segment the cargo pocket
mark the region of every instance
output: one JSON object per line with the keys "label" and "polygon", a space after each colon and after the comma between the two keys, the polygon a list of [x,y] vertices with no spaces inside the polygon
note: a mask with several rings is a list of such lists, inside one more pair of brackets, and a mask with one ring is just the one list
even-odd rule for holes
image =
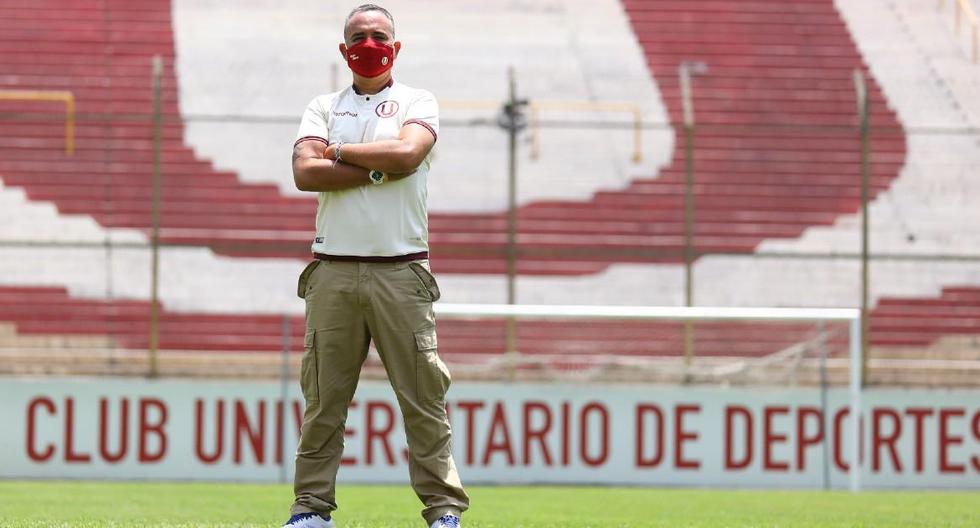
{"label": "cargo pocket", "polygon": [[318,375],[318,361],[316,347],[316,335],[315,330],[307,329],[304,341],[304,354],[301,365],[300,382],[303,395],[307,402],[317,402],[319,398]]}
{"label": "cargo pocket", "polygon": [[428,328],[415,333],[415,339],[418,353],[417,358],[417,395],[420,402],[443,401],[451,383],[451,379],[448,369],[439,357],[437,351],[437,341],[435,328]]}
{"label": "cargo pocket", "polygon": [[438,301],[441,295],[438,285],[434,277],[427,267],[427,266],[419,262],[410,262],[409,267],[422,283],[428,295],[431,302]]}
{"label": "cargo pocket", "polygon": [[309,279],[312,274],[321,261],[317,260],[314,260],[306,266],[299,276],[297,287],[297,294],[299,298],[305,298],[308,292]]}

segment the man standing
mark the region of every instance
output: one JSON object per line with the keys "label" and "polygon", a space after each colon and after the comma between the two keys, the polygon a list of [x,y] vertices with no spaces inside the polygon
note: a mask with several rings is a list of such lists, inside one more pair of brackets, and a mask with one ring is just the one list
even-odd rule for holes
{"label": "man standing", "polygon": [[409,472],[412,486],[425,507],[421,513],[431,528],[456,528],[469,500],[463,489],[451,453],[451,433],[444,403],[451,376],[438,355],[433,305],[440,293],[428,266],[427,181],[431,150],[438,135],[438,106],[431,93],[394,82],[390,71],[402,45],[396,40],[392,15],[379,5],[367,4],[355,8],[347,17],[340,51],[353,73],[352,87],[315,98],[305,111],[294,148],[292,166],[297,189],[319,193],[313,261],[302,273],[297,293],[306,300],[306,334],[300,381],[307,407],[296,457],[295,498],[286,526],[296,528],[334,528],[336,474],[340,464],[347,413],[371,339],[375,343],[402,411],[409,450]]}

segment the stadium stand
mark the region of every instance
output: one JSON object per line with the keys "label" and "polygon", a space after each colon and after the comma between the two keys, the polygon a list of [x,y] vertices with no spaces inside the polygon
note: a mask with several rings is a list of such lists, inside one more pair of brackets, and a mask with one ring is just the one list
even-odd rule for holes
{"label": "stadium stand", "polygon": [[[0,291],[0,320],[11,323],[20,335],[88,335],[114,339],[119,346],[132,349],[146,349],[150,304],[142,301],[96,301],[74,298],[63,288],[35,287],[2,287]],[[929,346],[946,336],[975,335],[980,312],[980,288],[950,287],[939,298],[883,298],[872,315],[873,345]],[[589,323],[568,324],[543,322],[521,324],[521,352],[542,354],[590,354],[604,350],[620,355],[661,356],[675,355],[683,348],[678,339],[683,324]],[[274,316],[176,312],[161,309],[161,348],[177,350],[277,351],[281,348],[282,317]],[[780,332],[748,325],[711,323],[698,325],[698,353],[707,356],[759,356],[787,347],[796,342],[796,334],[807,330],[811,325],[780,325]],[[440,323],[440,339],[451,352],[464,354],[502,353],[504,349],[504,321],[447,321]],[[293,339],[301,340],[304,329],[302,317],[292,317]],[[733,336],[743,336],[734,343]]]}
{"label": "stadium stand", "polygon": [[[279,160],[269,145],[290,141],[295,125],[276,124],[239,142],[233,123],[182,123],[181,116],[267,107],[284,115],[294,114],[319,87],[319,73],[286,88],[294,97],[267,105],[269,90],[247,72],[227,80],[250,88],[222,103],[216,89],[186,69],[207,67],[222,50],[216,37],[198,54],[175,37],[215,20],[220,8],[195,22],[189,3],[108,1],[105,8],[64,0],[15,1],[0,8],[0,88],[74,90],[78,99],[77,153],[63,156],[63,124],[47,103],[0,102],[9,118],[0,120],[0,197],[15,221],[5,230],[68,241],[83,230],[92,243],[118,238],[143,243],[149,220],[149,57],[156,52],[179,62],[168,61],[164,84],[165,242],[207,246],[165,250],[175,277],[164,291],[164,348],[184,350],[268,350],[279,348],[280,317],[252,313],[297,313],[289,284],[306,256],[313,201],[291,195],[282,173],[238,170],[230,156]],[[616,2],[551,2],[530,16],[536,23],[568,20],[569,31],[626,26],[630,52],[621,52],[622,40],[603,41],[582,30],[571,56],[586,66],[557,61],[555,76],[526,75],[530,97],[596,98],[607,93],[639,93],[645,118],[676,123],[681,112],[675,70],[682,60],[705,60],[710,74],[696,78],[698,249],[750,255],[759,249],[799,252],[857,247],[853,214],[858,205],[852,68],[871,67],[873,123],[890,132],[875,136],[873,185],[875,240],[906,240],[914,232],[921,251],[951,251],[961,234],[956,226],[977,214],[965,204],[957,208],[935,207],[964,188],[970,165],[942,172],[951,179],[944,189],[905,183],[935,173],[937,158],[916,158],[937,146],[900,132],[913,121],[903,113],[916,104],[955,106],[965,92],[948,94],[925,77],[915,79],[916,92],[895,93],[903,70],[919,76],[934,49],[918,49],[919,64],[894,66],[884,52],[915,44],[901,35],[909,28],[867,25],[880,11],[837,3],[858,44],[856,48],[830,0],[677,2],[656,0]],[[522,302],[559,302],[568,298],[609,303],[677,304],[682,217],[683,137],[670,129],[659,137],[644,177],[634,178],[637,167],[623,167],[620,144],[594,166],[580,165],[568,186],[547,183],[570,172],[565,157],[527,166],[520,213]],[[503,169],[503,160],[478,154],[480,147],[453,148],[491,135],[500,147],[500,132],[481,130],[442,137],[438,175],[434,176],[431,231],[437,271],[453,300],[488,301],[502,294],[504,222],[500,201],[477,198],[469,188],[485,189],[498,175],[480,174],[490,162]],[[132,347],[145,346],[146,280],[145,271],[146,253],[111,256],[106,262],[122,279],[70,277],[67,271],[52,271],[33,284],[67,286],[44,292],[4,288],[5,314],[21,334],[64,332],[44,323],[73,313],[79,330]],[[856,267],[805,263],[790,268],[781,260],[707,256],[698,261],[698,304],[853,305]],[[521,325],[521,351],[550,355],[610,348],[588,340],[592,336],[614,337],[617,354],[678,353],[676,327],[613,325],[575,334],[568,325]],[[909,325],[884,301],[907,288],[909,266],[876,265],[874,344],[885,346],[935,344],[943,335],[976,333],[975,306],[957,296],[946,313],[951,324]],[[503,347],[502,323],[440,322],[444,349],[461,354],[499,352]],[[502,54],[472,68],[486,83],[446,83],[439,96],[500,98]],[[941,273],[915,278],[914,296],[935,297],[944,283],[980,284],[969,263],[952,263]],[[19,265],[1,258],[6,284],[32,284],[27,262],[43,262],[56,251],[16,247],[3,252],[24,257]],[[710,326],[698,331],[699,355],[723,354],[737,332]],[[415,64],[405,63],[424,86],[440,66],[433,43],[422,38]],[[757,355],[785,348],[799,333],[765,337],[744,353]],[[926,244],[928,229],[896,230],[913,218],[926,218],[938,208],[949,216],[931,224],[936,243]],[[295,62],[278,63],[270,50],[253,62],[233,66],[274,73],[276,68],[301,69]],[[894,212],[900,187],[919,200],[936,195],[936,202]],[[216,299],[235,277],[263,278],[222,302]],[[582,134],[578,131],[544,132],[546,151]],[[467,8],[452,16],[469,22],[506,14],[493,9],[479,16]],[[860,40],[881,33],[890,38],[877,54]],[[44,315],[47,304],[22,301],[34,295],[69,308]],[[307,41],[322,30],[318,18],[296,32]],[[227,21],[213,30],[218,37],[246,30]],[[605,69],[592,65],[602,52],[615,57]],[[631,53],[649,68],[638,81]],[[344,10],[333,7],[324,18],[335,25]],[[967,148],[941,160],[969,158]],[[217,333],[249,329],[232,340]],[[455,177],[476,172],[474,185]],[[258,161],[263,169],[280,161]],[[586,82],[565,82],[576,74]]]}
{"label": "stadium stand", "polygon": [[[850,70],[863,64],[829,2],[739,4],[726,3],[626,2],[626,9],[655,78],[659,79],[672,122],[678,122],[680,108],[675,73],[681,60],[706,60],[712,72],[699,82],[695,103],[702,126],[727,125],[699,136],[697,200],[699,212],[696,245],[701,252],[751,252],[762,239],[798,236],[807,225],[826,223],[857,206],[857,189],[851,184],[856,174],[859,145],[852,140],[853,108]],[[85,38],[70,26],[49,35],[46,72],[64,62],[67,70],[111,58],[99,77],[110,89],[91,88],[91,74],[71,77],[64,87],[77,91],[79,113],[102,115],[106,122],[80,128],[78,154],[60,159],[53,155],[52,133],[61,123],[48,123],[45,141],[14,149],[0,166],[7,185],[23,186],[32,199],[53,201],[62,213],[91,215],[104,227],[146,227],[150,224],[149,189],[150,138],[149,57],[156,52],[173,61],[174,47],[167,3],[108,3],[112,17],[103,21],[99,9],[83,9],[73,22],[111,37]],[[676,148],[672,162],[656,179],[636,181],[623,190],[601,192],[586,202],[537,202],[521,208],[519,241],[522,273],[595,273],[611,262],[677,261],[682,242],[683,148]],[[233,255],[302,257],[307,253],[310,200],[282,196],[268,185],[244,184],[231,173],[215,171],[183,145],[173,67],[166,67],[164,109],[171,122],[164,147],[163,242],[202,245]],[[500,273],[505,267],[506,220],[502,214],[443,216],[434,211],[431,221],[432,242],[443,272]],[[876,139],[875,190],[886,187],[900,166],[904,153],[903,136]],[[691,45],[689,36],[697,26],[683,21],[718,15],[731,28],[724,33],[735,42]],[[20,65],[29,42],[15,40],[6,47],[13,75],[35,77],[42,71],[33,61]],[[22,13],[29,30],[43,30],[45,18],[60,11],[34,6],[8,10],[8,21]],[[885,127],[898,127],[878,90],[874,90],[873,116]],[[746,39],[742,32],[761,28],[767,39]],[[44,124],[14,122],[22,134]],[[840,125],[838,130],[807,130],[807,126]],[[64,185],[66,179],[87,183],[83,190]],[[49,151],[44,164],[36,161],[37,148]],[[817,92],[801,88],[819,79],[822,84]],[[120,30],[140,23],[142,31]],[[806,27],[808,34],[796,35],[797,27]],[[91,148],[109,142],[110,148]]]}
{"label": "stadium stand", "polygon": [[[980,82],[980,70],[969,65],[967,52],[960,49],[950,30],[951,21],[937,12],[931,2],[893,3],[872,1],[858,4],[843,2],[838,4],[875,75],[885,85],[885,91],[906,128],[923,131],[910,133],[908,156],[897,181],[881,198],[873,203],[870,210],[873,248],[876,252],[912,254],[959,253],[979,246],[980,232],[975,227],[980,219],[972,199],[980,189],[972,176],[980,167],[980,151],[976,137],[961,134],[956,131],[974,129],[980,124],[980,105],[976,96],[964,88]],[[776,250],[826,249],[833,247],[855,247],[858,219],[853,215],[841,215],[831,227],[812,227],[800,239],[792,241],[767,241],[764,248]]]}
{"label": "stadium stand", "polygon": [[[150,303],[135,301],[88,301],[70,297],[64,289],[40,287],[0,287],[0,355],[4,360],[1,372],[48,374],[56,373],[137,374],[145,372]],[[975,370],[962,367],[980,361],[976,332],[980,311],[980,288],[949,288],[937,299],[883,299],[871,317],[872,360],[876,382],[957,385],[975,384]],[[532,359],[521,362],[517,375],[528,378],[583,372],[595,378],[650,380],[669,371],[671,364],[631,363],[623,357],[671,358],[681,350],[681,324],[579,323],[521,323],[518,343],[520,351]],[[276,374],[277,354],[254,354],[281,349],[283,318],[273,316],[162,312],[159,320],[166,375],[199,375],[216,372],[245,377],[268,377]],[[800,338],[815,339],[812,325],[779,325],[779,331],[760,325],[706,323],[697,325],[696,340],[699,366],[724,365],[716,360],[770,356],[776,351],[790,351],[791,373],[802,382],[816,382],[815,358],[819,351],[812,345],[794,352],[793,347]],[[497,377],[506,373],[506,360],[493,373],[481,368],[465,370],[468,364],[484,365],[487,358],[505,359],[504,321],[441,321],[440,342],[450,360],[471,376]],[[290,317],[291,342],[301,342],[304,329],[302,317]],[[839,361],[830,365],[833,379],[846,380],[848,363]],[[827,343],[830,354],[843,350],[843,336],[832,333]],[[373,354],[367,364],[368,372],[380,375],[381,364]],[[723,375],[726,382],[739,382],[739,370]],[[771,371],[760,369],[754,376],[772,375]],[[921,363],[923,356],[933,361]]]}

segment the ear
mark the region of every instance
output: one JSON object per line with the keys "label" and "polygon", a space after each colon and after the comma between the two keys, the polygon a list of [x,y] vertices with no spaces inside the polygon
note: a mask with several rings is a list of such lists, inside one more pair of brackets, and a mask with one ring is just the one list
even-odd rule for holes
{"label": "ear", "polygon": [[346,61],[348,60],[347,53],[347,47],[345,43],[340,43],[338,48],[344,60]]}
{"label": "ear", "polygon": [[401,48],[401,42],[399,41],[395,41],[393,46],[394,48],[395,54],[394,52],[394,56],[396,59]]}

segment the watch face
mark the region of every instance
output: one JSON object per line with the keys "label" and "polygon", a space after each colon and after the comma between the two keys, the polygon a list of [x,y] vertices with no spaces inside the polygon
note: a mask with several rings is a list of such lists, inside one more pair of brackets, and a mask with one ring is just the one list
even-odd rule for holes
{"label": "watch face", "polygon": [[382,172],[376,170],[372,170],[369,175],[370,179],[376,184],[382,183],[384,179],[384,176]]}

